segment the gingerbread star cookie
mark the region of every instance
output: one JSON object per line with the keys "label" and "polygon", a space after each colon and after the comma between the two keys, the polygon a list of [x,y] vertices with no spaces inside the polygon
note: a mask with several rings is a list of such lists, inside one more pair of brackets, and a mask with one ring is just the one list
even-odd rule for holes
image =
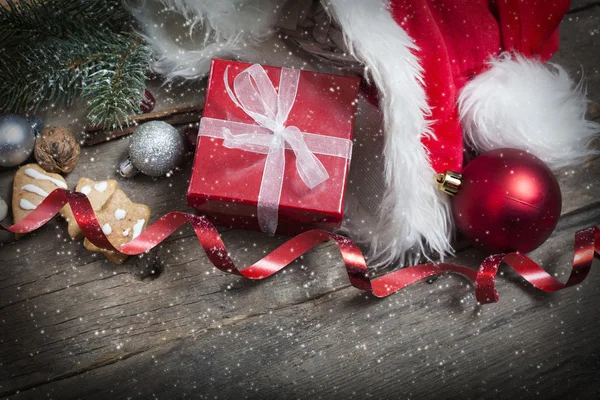
{"label": "gingerbread star cookie", "polygon": [[[150,215],[150,208],[146,205],[134,203],[130,200],[122,190],[118,189],[116,191],[96,214],[99,223],[104,233],[116,249],[134,239],[144,230],[148,222]],[[112,251],[106,250],[99,248],[93,244],[86,238],[84,241],[85,248],[94,252],[101,252],[111,261],[115,263],[120,264],[126,260],[128,256]]]}
{"label": "gingerbread star cookie", "polygon": [[[118,187],[118,183],[114,180],[94,181],[87,178],[83,177],[79,179],[76,187],[76,191],[83,193],[87,196],[95,212],[100,211],[110,197],[114,194]],[[81,239],[83,236],[82,232],[77,223],[70,207],[65,207],[61,213],[68,223],[68,232],[72,240]]]}
{"label": "gingerbread star cookie", "polygon": [[[58,188],[67,189],[67,183],[63,177],[54,173],[49,173],[44,170],[38,165],[33,163],[22,166],[16,173],[14,177],[13,186],[12,206],[14,223],[19,222],[32,212],[52,191]],[[67,205],[61,211],[61,213],[66,211]],[[18,239],[21,235],[17,233],[16,238]]]}

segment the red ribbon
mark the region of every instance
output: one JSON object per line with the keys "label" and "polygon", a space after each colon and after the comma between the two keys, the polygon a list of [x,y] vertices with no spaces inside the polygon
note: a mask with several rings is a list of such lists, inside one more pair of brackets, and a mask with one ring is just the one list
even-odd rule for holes
{"label": "red ribbon", "polygon": [[600,254],[600,229],[593,227],[575,233],[575,252],[573,266],[569,279],[563,284],[526,256],[518,253],[500,254],[487,257],[477,271],[467,267],[448,263],[426,263],[405,268],[371,280],[364,256],[355,243],[346,237],[322,230],[311,230],[295,236],[254,264],[241,271],[234,265],[216,228],[204,217],[182,212],[172,212],[162,217],[144,231],[134,240],[116,249],[103,233],[88,199],[84,194],[57,188],[32,212],[21,221],[7,228],[0,225],[1,229],[16,233],[26,233],[38,229],[54,217],[65,204],[70,204],[75,218],[85,236],[96,246],[128,255],[136,255],[149,251],[187,222],[191,224],[199,241],[210,261],[220,270],[254,280],[267,278],[282,269],[300,256],[320,243],[333,239],[339,247],[351,284],[359,289],[367,291],[378,297],[384,297],[425,278],[446,273],[456,273],[466,277],[475,283],[476,298],[481,304],[498,302],[495,282],[499,266],[503,262],[510,266],[527,281],[540,290],[547,292],[554,292],[582,282],[590,270],[595,253]]}

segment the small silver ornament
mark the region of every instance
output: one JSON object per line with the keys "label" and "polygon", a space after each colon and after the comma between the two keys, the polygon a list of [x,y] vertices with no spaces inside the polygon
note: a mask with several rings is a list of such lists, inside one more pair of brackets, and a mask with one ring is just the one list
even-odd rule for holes
{"label": "small silver ornament", "polygon": [[31,122],[24,118],[17,115],[5,115],[0,118],[0,167],[13,167],[21,164],[29,158],[33,150],[35,142],[35,132]]}
{"label": "small silver ornament", "polygon": [[140,172],[149,176],[158,177],[166,175],[173,171],[182,160],[185,152],[185,146],[183,138],[176,128],[162,121],[151,121],[140,125],[133,134],[130,139],[129,152],[129,157],[120,163],[120,172],[123,177],[131,177]]}

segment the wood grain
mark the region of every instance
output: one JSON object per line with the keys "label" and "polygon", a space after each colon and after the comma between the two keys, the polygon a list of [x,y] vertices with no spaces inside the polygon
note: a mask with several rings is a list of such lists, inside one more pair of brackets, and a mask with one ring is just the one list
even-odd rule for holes
{"label": "wood grain", "polygon": [[[380,301],[350,287],[335,244],[323,244],[278,275],[257,283],[225,274],[210,266],[189,228],[185,228],[149,254],[116,267],[67,237],[65,222],[57,220],[16,242],[0,234],[0,357],[0,397],[27,398],[245,398],[481,398],[564,397],[597,398],[600,394],[600,351],[599,332],[600,273],[596,265],[583,285],[550,295],[533,289],[507,268],[498,282],[500,304],[477,306],[471,285],[458,276],[443,276],[431,284],[421,282]],[[153,220],[172,210],[191,211],[184,200],[191,169],[191,157],[170,180],[139,176],[130,181],[118,176],[117,163],[126,154],[127,138],[82,149],[80,162],[66,180],[73,187],[81,175],[97,179],[114,178],[133,201],[150,205]],[[600,222],[600,157],[582,166],[557,171],[564,197],[563,216],[553,237],[531,257],[565,280],[571,262],[574,231]],[[562,51],[554,58],[576,77],[583,65],[591,98],[600,101],[599,35],[589,35],[590,26],[600,26],[600,9],[592,8],[570,15],[562,26]],[[221,234],[238,264],[247,266],[283,241],[254,232],[223,229]],[[180,89],[156,87],[157,110],[198,102],[202,87]],[[48,109],[45,118],[56,125],[77,119],[72,110]],[[455,261],[476,267],[484,256],[469,247],[458,254]],[[9,198],[13,169],[0,171],[0,197]]]}
{"label": "wood grain", "polygon": [[562,23],[560,31],[561,39],[561,47],[552,60],[566,69],[574,79],[579,80],[583,79],[585,89],[587,89],[588,96],[593,100],[600,100],[600,50],[600,6],[600,2],[580,2],[582,5],[599,4],[583,11],[574,13],[566,16]]}
{"label": "wood grain", "polygon": [[[37,280],[2,288],[23,294],[20,302],[1,308],[2,319],[12,321],[3,337],[4,344],[0,358],[17,373],[10,378],[28,397],[40,392],[63,398],[76,388],[78,396],[93,397],[115,390],[124,393],[141,393],[168,396],[176,386],[179,393],[200,394],[209,397],[259,393],[261,398],[291,397],[314,392],[327,399],[355,391],[382,397],[403,387],[415,397],[459,393],[488,397],[515,392],[524,396],[549,386],[559,396],[567,393],[559,372],[584,383],[598,371],[592,354],[600,354],[595,323],[600,316],[596,303],[600,275],[594,270],[584,286],[552,295],[534,290],[508,271],[497,285],[503,302],[495,306],[477,307],[471,287],[459,277],[441,277],[432,286],[422,282],[389,298],[378,301],[348,286],[339,259],[322,262],[335,249],[327,244],[302,261],[310,270],[303,270],[300,264],[268,281],[257,284],[198,267],[180,247],[179,239],[162,248],[176,258],[159,279],[144,283],[133,280],[127,272],[106,270],[97,261],[83,260],[63,270],[48,268]],[[566,215],[550,242],[532,256],[564,279],[572,256],[572,232],[600,220],[599,208]],[[468,250],[456,261],[473,264],[482,260],[482,255]],[[30,264],[9,259],[33,277],[36,267]],[[243,241],[231,231],[227,242]],[[518,378],[523,387],[515,388],[510,378]],[[498,388],[489,394],[487,387]]]}

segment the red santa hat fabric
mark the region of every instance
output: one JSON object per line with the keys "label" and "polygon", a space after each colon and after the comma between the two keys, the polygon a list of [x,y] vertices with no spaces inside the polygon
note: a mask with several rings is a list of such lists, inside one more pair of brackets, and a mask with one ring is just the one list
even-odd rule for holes
{"label": "red santa hat fabric", "polygon": [[393,18],[415,43],[418,49],[415,53],[423,70],[422,76],[426,95],[431,112],[429,119],[433,123],[430,128],[435,136],[427,136],[422,139],[429,152],[430,161],[435,171],[442,172],[449,170],[460,171],[462,162],[462,131],[457,105],[458,94],[469,80],[487,68],[489,61],[504,52],[516,53],[526,57],[535,57],[545,62],[558,48],[558,25],[569,7],[569,0],[542,1],[520,0],[497,1],[481,0],[393,0],[388,6]]}

